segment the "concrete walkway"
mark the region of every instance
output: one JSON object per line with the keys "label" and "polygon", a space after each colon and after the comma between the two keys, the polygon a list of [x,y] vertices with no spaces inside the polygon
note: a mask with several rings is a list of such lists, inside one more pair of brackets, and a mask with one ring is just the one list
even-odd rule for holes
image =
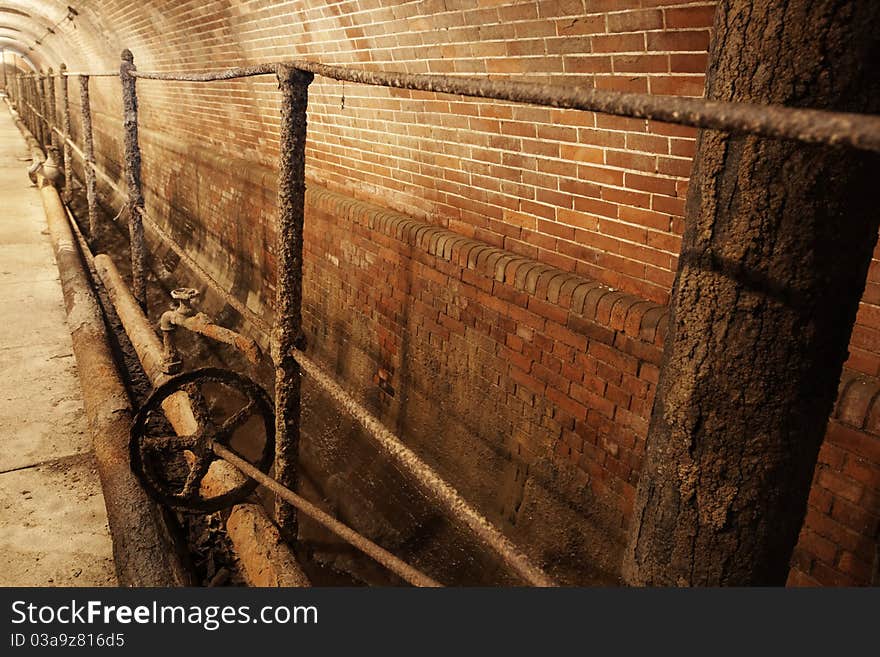
{"label": "concrete walkway", "polygon": [[0,100],[0,325],[0,586],[107,586],[116,584],[106,513],[83,408],[81,391],[67,325],[61,288],[39,193],[27,178],[28,150],[4,103]]}

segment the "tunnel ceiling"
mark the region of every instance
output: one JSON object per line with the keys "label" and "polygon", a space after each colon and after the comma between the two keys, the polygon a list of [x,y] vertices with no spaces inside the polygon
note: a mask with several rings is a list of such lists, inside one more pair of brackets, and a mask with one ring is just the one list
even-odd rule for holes
{"label": "tunnel ceiling", "polygon": [[[288,57],[302,48],[303,34],[316,28],[339,29],[338,15],[352,12],[353,6],[342,10],[317,2],[280,3],[230,2],[175,2],[161,1],[132,3],[125,0],[74,2],[51,0],[0,0],[0,27],[9,28],[2,35],[20,51],[25,52],[41,66],[57,67],[63,60],[71,70],[84,67],[93,72],[98,69],[116,70],[119,53],[123,48],[132,49],[139,63],[157,66],[177,61],[195,52],[206,53],[205,46],[216,56],[202,60],[206,68],[213,62],[231,58],[238,62],[248,60],[266,45],[272,45],[276,59],[285,50]],[[289,16],[290,41],[282,41],[276,36],[259,45],[253,44],[253,31],[273,27],[277,36],[280,17]],[[70,8],[77,12],[73,20],[65,20]],[[307,26],[303,20],[306,14],[316,17]]]}

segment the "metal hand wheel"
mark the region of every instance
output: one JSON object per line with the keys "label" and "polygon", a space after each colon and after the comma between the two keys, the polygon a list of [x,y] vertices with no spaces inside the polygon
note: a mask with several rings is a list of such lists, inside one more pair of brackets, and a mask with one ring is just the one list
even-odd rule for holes
{"label": "metal hand wheel", "polygon": [[[273,404],[265,390],[248,377],[220,368],[204,368],[175,376],[155,389],[135,416],[130,433],[130,456],[132,469],[149,495],[159,502],[183,512],[214,512],[243,500],[258,486],[257,482],[242,475],[243,481],[215,495],[204,496],[201,485],[213,462],[218,459],[211,448],[215,442],[233,450],[263,472],[268,473],[273,463],[275,433]],[[198,428],[192,435],[177,436],[166,420],[162,405],[177,393],[187,393]]]}

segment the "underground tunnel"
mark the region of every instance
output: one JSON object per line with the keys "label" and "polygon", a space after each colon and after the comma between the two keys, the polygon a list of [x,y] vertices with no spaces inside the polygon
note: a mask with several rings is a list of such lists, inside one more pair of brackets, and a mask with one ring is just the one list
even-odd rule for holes
{"label": "underground tunnel", "polygon": [[0,188],[7,211],[0,221],[0,287],[9,310],[0,351],[0,578],[5,586],[872,586],[880,582],[880,271],[874,189],[880,170],[879,6],[862,2],[652,0],[184,1],[0,0],[3,106],[0,110]]}

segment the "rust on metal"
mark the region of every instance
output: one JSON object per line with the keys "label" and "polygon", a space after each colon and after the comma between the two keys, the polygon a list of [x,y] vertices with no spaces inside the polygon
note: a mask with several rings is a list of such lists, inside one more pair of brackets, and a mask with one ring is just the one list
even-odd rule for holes
{"label": "rust on metal", "polygon": [[[291,352],[302,341],[302,263],[305,192],[305,156],[308,89],[314,75],[289,67],[280,66],[277,73],[282,98],[279,176],[278,183],[278,217],[275,242],[276,274],[275,326],[272,347],[275,366],[276,442],[275,474],[281,484],[294,491],[297,485],[300,411],[301,372]],[[295,540],[297,532],[295,508],[280,494],[276,499],[276,520],[286,538]]]}
{"label": "rust on metal", "polygon": [[722,102],[696,98],[621,92],[573,85],[496,80],[472,77],[369,70],[304,61],[293,61],[280,64],[268,64],[200,73],[174,72],[136,72],[137,77],[170,81],[210,82],[272,73],[278,70],[293,68],[333,79],[371,85],[484,98],[568,109],[591,111],[632,118],[639,118],[695,127],[794,140],[810,143],[840,144],[863,150],[880,151],[880,117],[858,114],[747,103]]}
{"label": "rust on metal", "polygon": [[[114,560],[119,583],[124,586],[185,586],[193,583],[190,576],[179,560],[157,508],[150,501],[133,476],[126,455],[131,413],[128,397],[116,366],[100,307],[83,268],[63,203],[54,187],[40,183],[42,199],[59,273],[74,353],[82,382],[84,406],[89,425],[113,543]],[[21,122],[16,123],[33,149],[37,141]]]}
{"label": "rust on metal", "polygon": [[[209,287],[226,303],[233,307],[240,315],[248,320],[268,340],[272,330],[268,322],[249,308],[224,288],[184,249],[173,240],[163,227],[149,217],[142,207],[139,211],[142,220],[156,235],[167,246]],[[95,176],[100,177],[106,185],[123,198],[127,198],[127,192],[111,177],[95,164],[94,155],[94,145],[91,129],[91,115],[88,94],[88,76],[81,76],[81,91],[85,88],[85,97],[81,94],[83,110],[84,152],[71,140],[69,144],[74,152],[85,161],[87,196],[90,185],[95,202],[90,204],[90,233],[92,224],[97,228],[97,197]],[[91,174],[92,182],[88,182]]]}
{"label": "rust on metal", "polygon": [[99,77],[118,77],[120,73],[116,72],[88,72],[68,71],[63,74],[68,77],[78,76]]}
{"label": "rust on metal", "polygon": [[73,171],[72,166],[71,139],[70,137],[71,131],[68,78],[63,74],[66,70],[66,64],[62,63],[59,68],[61,83],[62,127],[62,132],[64,179],[63,198],[66,202],[70,202],[72,195],[72,191]]}
{"label": "rust on metal", "polygon": [[277,64],[264,64],[247,67],[235,67],[219,71],[199,73],[147,72],[133,71],[132,75],[139,78],[145,79],[170,81],[209,82],[235,79],[276,73]]}
{"label": "rust on metal", "polygon": [[766,137],[791,139],[807,143],[841,144],[864,150],[880,151],[880,117],[857,114],[790,108],[783,106],[711,101],[707,99],[620,92],[570,85],[548,84],[439,75],[373,71],[308,62],[295,62],[295,67],[326,77],[365,84],[493,99],[561,108],[600,112],[620,116],[646,119],[688,126],[752,134]]}
{"label": "rust on metal", "polygon": [[200,312],[190,317],[174,317],[171,323],[209,338],[232,346],[239,351],[253,364],[258,364],[261,359],[262,352],[255,341],[227,328],[218,325],[205,313]]}
{"label": "rust on metal", "polygon": [[28,120],[27,125],[30,131],[37,140],[41,143],[40,136],[40,127],[36,122],[33,115],[37,101],[37,96],[35,92],[36,86],[36,80],[26,78],[25,82],[27,103],[30,110],[27,115]]}
{"label": "rust on metal", "polygon": [[257,342],[235,331],[218,325],[205,313],[196,311],[190,304],[199,296],[199,291],[193,288],[178,288],[171,291],[171,296],[179,305],[163,314],[160,319],[160,328],[162,332],[165,352],[166,372],[172,373],[171,368],[181,365],[180,359],[174,343],[174,331],[178,326],[212,339],[230,345],[242,353],[251,363],[256,365],[261,361],[262,353]]}
{"label": "rust on metal", "polygon": [[41,146],[44,150],[46,146],[48,123],[46,117],[47,113],[46,96],[46,78],[45,74],[41,74],[35,81],[36,96],[39,108],[38,112],[41,119],[37,121],[39,128],[37,136],[40,142]]}
{"label": "rust on metal", "polygon": [[45,80],[46,88],[46,123],[49,134],[47,148],[49,148],[57,150],[59,145],[58,140],[54,132],[54,127],[57,126],[57,111],[56,98],[55,79],[52,68],[48,68],[47,75]]}
{"label": "rust on metal", "polygon": [[37,80],[34,79],[29,80],[27,85],[28,91],[30,111],[29,115],[31,131],[40,143],[42,146],[41,133],[41,125],[35,116],[36,112],[36,107],[39,97],[36,92],[37,86]]}
{"label": "rust on metal", "polygon": [[[169,378],[162,372],[162,346],[152,327],[122,278],[113,262],[107,255],[101,254],[94,257],[95,269],[105,288],[142,365],[145,372],[154,386],[160,386]],[[165,399],[161,406],[166,417],[176,433],[181,436],[191,435],[198,430],[197,412],[187,392],[178,391]],[[273,568],[280,572],[289,572],[289,562],[295,561],[295,556],[281,545],[271,554],[262,553],[252,542],[251,535],[245,533],[237,536],[241,541],[234,541],[234,547],[246,570],[260,569],[261,565],[256,563],[252,569],[248,561],[255,558],[259,561],[271,560]],[[221,460],[212,462],[199,490],[210,496],[218,495],[240,484],[244,477],[237,469]]]}
{"label": "rust on metal", "polygon": [[178,325],[212,339],[232,346],[239,351],[253,364],[258,364],[261,359],[262,353],[257,343],[253,340],[234,331],[214,323],[208,315],[200,312],[192,317],[182,320]]}
{"label": "rust on metal", "polygon": [[438,587],[442,585],[336,519],[256,468],[231,450],[220,444],[214,443],[212,448],[215,453],[249,477],[270,490],[303,513],[392,571],[406,581],[418,587]]}
{"label": "rust on metal", "polygon": [[89,422],[113,542],[114,556],[119,583],[126,586],[183,586],[192,583],[169,545],[160,515],[135,480],[126,457],[126,446],[131,417],[127,396],[110,351],[102,315],[81,266],[60,198],[53,187],[44,185],[42,192],[62,283],[75,356],[83,384],[84,404]]}
{"label": "rust on metal", "polygon": [[[83,159],[84,167],[89,217],[89,234],[94,237],[98,225],[96,176],[100,177],[109,187],[124,198],[129,195],[119,184],[96,165],[95,161],[89,90],[89,75],[69,73],[65,76],[77,75],[80,82],[81,113],[83,136],[83,147],[82,151],[71,139],[65,141],[75,154]],[[250,322],[266,340],[267,345],[273,329],[266,320],[249,308],[221,285],[185,250],[178,245],[164,229],[140,208],[139,213],[143,222],[147,224],[160,240],[165,244],[207,285],[224,301]],[[22,101],[27,111],[23,116],[26,122],[33,122],[34,106]],[[240,344],[245,349],[252,349],[248,344]],[[21,74],[19,81],[29,78]]]}
{"label": "rust on metal", "polygon": [[311,584],[301,567],[292,556],[288,547],[284,542],[277,528],[266,516],[261,507],[255,504],[243,503],[235,506],[226,519],[226,532],[240,554],[240,562],[248,581],[252,586],[263,587],[309,587]]}
{"label": "rust on metal", "polygon": [[81,117],[83,136],[84,162],[83,166],[85,178],[88,209],[88,217],[89,235],[93,240],[96,235],[98,224],[95,156],[89,87],[89,76],[81,75],[79,79],[81,107]]}
{"label": "rust on metal", "polygon": [[135,69],[133,54],[126,48],[121,54],[120,77],[122,85],[125,175],[128,193],[127,201],[132,271],[132,292],[142,309],[146,309],[146,251],[142,219],[142,211],[144,207],[144,200],[141,177],[141,156],[138,137],[138,104],[136,88],[136,78],[130,74]]}
{"label": "rust on metal", "polygon": [[[146,491],[156,500],[174,509],[185,512],[213,512],[224,509],[244,500],[258,485],[252,478],[246,478],[236,486],[217,495],[206,494],[202,484],[215,457],[212,446],[217,444],[228,445],[235,433],[253,417],[260,417],[265,435],[262,451],[254,467],[266,473],[271,468],[274,455],[274,416],[271,399],[263,389],[249,378],[231,371],[217,368],[203,368],[172,377],[156,388],[138,411],[131,426],[129,452],[132,468]],[[154,419],[164,413],[163,405],[166,399],[183,390],[191,399],[201,397],[205,384],[219,384],[243,396],[245,405],[224,420],[218,421],[205,410],[204,417],[199,417],[197,431],[187,435],[168,434],[156,430]],[[175,450],[182,459],[184,450],[194,455],[188,464],[189,471],[183,482],[170,481],[167,472],[156,466],[157,456],[166,456]]]}
{"label": "rust on metal", "polygon": [[293,350],[291,354],[306,374],[310,376],[339,403],[390,456],[414,476],[417,483],[436,501],[442,505],[461,521],[486,545],[494,549],[507,565],[528,583],[535,586],[547,587],[556,585],[553,579],[538,567],[492,524],[466,501],[457,490],[451,486],[375,418],[366,409],[347,393],[313,361],[301,351]]}

